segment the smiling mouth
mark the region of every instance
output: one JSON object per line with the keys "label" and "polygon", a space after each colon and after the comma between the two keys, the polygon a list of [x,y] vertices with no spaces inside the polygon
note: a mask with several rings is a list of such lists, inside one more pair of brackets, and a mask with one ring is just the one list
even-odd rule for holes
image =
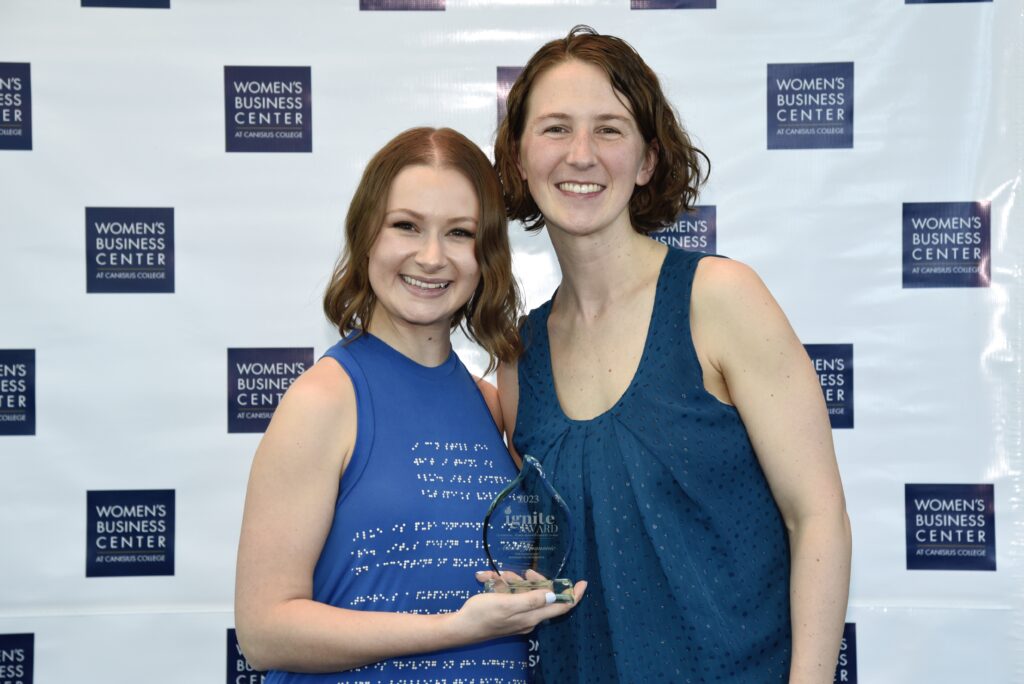
{"label": "smiling mouth", "polygon": [[604,186],[594,183],[561,182],[556,184],[556,187],[564,192],[575,194],[589,194],[596,193],[603,190]]}
{"label": "smiling mouth", "polygon": [[402,274],[401,277],[404,282],[418,288],[430,290],[439,290],[446,289],[451,283],[450,281],[428,282]]}

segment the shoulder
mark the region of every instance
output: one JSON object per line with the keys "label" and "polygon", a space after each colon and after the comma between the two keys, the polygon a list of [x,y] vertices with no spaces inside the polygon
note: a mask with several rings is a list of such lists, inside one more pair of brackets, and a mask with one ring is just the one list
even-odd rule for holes
{"label": "shoulder", "polygon": [[334,358],[324,357],[297,378],[285,393],[274,415],[274,421],[287,422],[291,426],[328,431],[335,428],[342,422],[338,419],[354,417],[356,412],[356,400],[354,387],[348,373]]}
{"label": "shoulder", "polygon": [[709,313],[714,312],[729,317],[752,313],[768,304],[774,304],[771,294],[757,273],[749,266],[739,261],[725,258],[708,256],[698,262],[694,278],[692,301],[694,308]]}

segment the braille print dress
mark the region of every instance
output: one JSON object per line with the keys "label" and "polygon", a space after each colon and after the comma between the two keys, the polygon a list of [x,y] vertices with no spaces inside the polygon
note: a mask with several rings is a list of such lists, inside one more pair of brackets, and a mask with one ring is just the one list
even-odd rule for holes
{"label": "braille print dress", "polygon": [[519,453],[535,456],[567,503],[576,522],[574,547],[563,576],[590,582],[585,597],[575,610],[538,628],[540,663],[533,677],[538,682],[708,683],[717,682],[762,684],[787,681],[790,657],[789,586],[790,560],[785,527],[737,410],[707,393],[690,333],[690,295],[697,264],[704,255],[670,249],[660,271],[650,326],[639,366],[623,396],[606,412],[590,420],[572,420],[563,413],[554,390],[547,326],[551,300],[531,313],[522,328],[526,351],[519,363],[519,402],[514,442]]}
{"label": "braille print dress", "polygon": [[[453,350],[446,362],[437,367],[423,367],[367,332],[347,343],[340,342],[325,352],[345,369],[355,388],[358,426],[354,452],[341,480],[334,519],[312,577],[313,600],[351,610],[436,614],[457,611],[466,600],[482,590],[473,572],[488,568],[482,544],[482,523],[491,500],[516,476],[515,466],[474,380]],[[271,671],[265,684],[526,684],[528,654],[525,636],[512,636],[435,652],[391,659],[344,672],[313,674]]]}

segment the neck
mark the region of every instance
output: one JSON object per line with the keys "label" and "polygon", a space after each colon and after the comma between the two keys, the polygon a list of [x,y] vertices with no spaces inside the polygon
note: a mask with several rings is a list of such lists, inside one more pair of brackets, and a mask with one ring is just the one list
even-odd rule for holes
{"label": "neck", "polygon": [[562,273],[562,282],[558,291],[556,306],[567,312],[573,309],[587,318],[597,317],[620,300],[630,298],[639,286],[648,282],[659,270],[667,247],[644,235],[637,233],[630,228],[628,233],[569,236],[560,232],[552,232],[551,237]]}
{"label": "neck", "polygon": [[396,320],[375,308],[366,330],[405,356],[423,366],[434,367],[442,365],[448,358],[451,350],[450,329],[442,324],[427,326],[414,325]]}

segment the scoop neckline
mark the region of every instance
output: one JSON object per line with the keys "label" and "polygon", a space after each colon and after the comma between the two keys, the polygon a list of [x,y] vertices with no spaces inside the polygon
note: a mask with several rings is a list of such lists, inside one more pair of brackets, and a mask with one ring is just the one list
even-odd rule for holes
{"label": "scoop neckline", "polygon": [[543,318],[543,337],[548,373],[547,383],[559,415],[563,421],[573,425],[589,425],[604,419],[621,407],[637,384],[649,355],[658,309],[659,298],[661,298],[667,263],[672,253],[672,248],[668,248],[660,265],[655,288],[655,293],[640,359],[632,377],[622,393],[609,407],[593,417],[584,419],[575,419],[568,416],[558,396],[555,384],[548,323],[557,289],[547,303]]}

